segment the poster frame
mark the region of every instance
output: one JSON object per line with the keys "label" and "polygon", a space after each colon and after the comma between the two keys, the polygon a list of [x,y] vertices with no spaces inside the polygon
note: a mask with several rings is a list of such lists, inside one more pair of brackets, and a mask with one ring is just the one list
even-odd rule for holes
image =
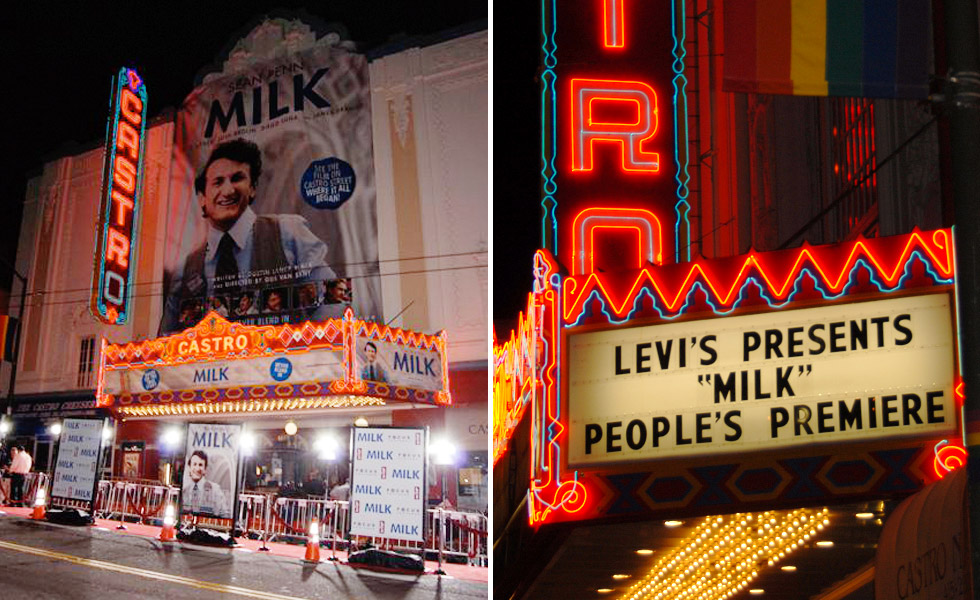
{"label": "poster frame", "polygon": [[[108,422],[107,418],[98,419],[94,418],[74,417],[67,417],[61,421],[63,427],[61,434],[65,433],[66,429],[64,425],[68,420],[81,421],[96,421],[101,423],[99,443],[99,447],[96,460],[96,467],[92,491],[91,499],[88,504],[90,514],[94,515],[97,499],[98,489],[101,477],[103,462],[103,457],[106,441],[104,437],[101,433],[107,426]],[[60,456],[61,444],[61,435],[58,435],[53,452],[54,458],[54,467],[52,471],[51,484],[51,489],[53,490],[58,471],[58,464]],[[52,494],[49,502],[52,507],[55,505],[55,496]],[[80,502],[79,500],[57,496],[63,500]],[[71,506],[62,501],[58,506]]]}
{"label": "poster frame", "polygon": [[[349,499],[353,497],[353,492],[355,488],[353,463],[355,458],[355,435],[358,430],[367,429],[399,430],[406,431],[420,431],[424,434],[423,439],[423,454],[425,462],[422,472],[422,493],[420,497],[423,512],[422,523],[422,539],[427,539],[429,533],[428,520],[425,515],[428,508],[428,471],[430,464],[430,460],[428,452],[430,432],[428,426],[403,427],[390,425],[370,425],[364,428],[355,426],[350,427],[349,458],[349,481],[351,493]],[[348,519],[345,531],[345,537],[350,541],[352,537],[351,531],[352,519]],[[387,540],[401,539],[386,536],[381,538]],[[423,556],[425,552],[424,546],[422,550]]]}
{"label": "poster frame", "polygon": [[237,512],[239,497],[239,480],[241,475],[242,463],[241,448],[240,441],[236,453],[236,470],[231,474],[232,486],[231,518],[211,517],[196,515],[183,511],[183,471],[186,467],[188,448],[190,441],[190,426],[195,425],[224,425],[228,426],[235,425],[239,428],[239,438],[244,431],[244,424],[212,421],[204,422],[188,422],[183,425],[184,444],[181,468],[180,484],[178,488],[178,512],[177,519],[178,523],[182,522],[186,513],[196,527],[198,519],[202,518],[223,521],[231,520],[230,533],[234,540],[234,533],[237,526]]}

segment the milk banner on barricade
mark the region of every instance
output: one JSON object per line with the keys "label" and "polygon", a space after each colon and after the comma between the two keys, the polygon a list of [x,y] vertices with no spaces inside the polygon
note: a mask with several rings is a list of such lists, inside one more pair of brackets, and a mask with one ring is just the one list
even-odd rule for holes
{"label": "milk banner on barricade", "polygon": [[52,498],[83,501],[93,503],[98,482],[99,463],[102,452],[104,419],[80,419],[70,418],[64,420],[58,446],[58,451],[51,491]]}
{"label": "milk banner on barricade", "polygon": [[204,517],[233,519],[238,479],[239,446],[242,428],[241,424],[212,424],[190,423],[188,427],[184,467],[181,490],[181,513]]}
{"label": "milk banner on barricade", "polygon": [[350,502],[350,535],[358,535],[424,542],[426,444],[427,436],[425,428],[355,428],[352,434],[352,459],[353,463]]}

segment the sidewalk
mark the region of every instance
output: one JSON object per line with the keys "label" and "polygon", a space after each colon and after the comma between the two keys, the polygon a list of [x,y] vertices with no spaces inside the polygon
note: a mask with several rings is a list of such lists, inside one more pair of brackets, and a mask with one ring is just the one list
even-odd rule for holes
{"label": "sidewalk", "polygon": [[[117,520],[96,519],[94,527],[124,535],[134,535],[159,539],[161,527],[123,521],[124,530],[116,529],[121,523]],[[443,569],[447,576],[462,580],[480,583],[488,583],[488,568],[458,564],[443,563]],[[305,553],[305,545],[270,542],[266,544],[269,554],[295,559],[301,562]],[[0,506],[0,519],[5,517],[30,518],[32,508],[20,507]],[[242,537],[236,540],[239,545],[229,551],[236,552],[258,552],[263,543],[259,540],[253,540]],[[438,567],[437,561],[425,561],[426,575],[434,575]],[[335,555],[329,548],[320,547],[321,562],[326,562]],[[346,551],[336,550],[336,557],[341,564],[347,564],[347,555]],[[182,542],[174,542],[174,546],[181,546]]]}

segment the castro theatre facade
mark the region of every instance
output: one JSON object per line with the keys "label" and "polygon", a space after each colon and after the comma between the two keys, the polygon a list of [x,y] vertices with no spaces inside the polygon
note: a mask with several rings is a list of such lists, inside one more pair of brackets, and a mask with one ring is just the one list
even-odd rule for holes
{"label": "castro theatre facade", "polygon": [[[316,31],[297,19],[260,20],[224,60],[221,71],[204,75],[179,107],[138,121],[130,98],[123,106],[125,144],[109,146],[132,156],[138,185],[125,195],[132,212],[120,211],[115,188],[103,184],[103,147],[49,162],[28,187],[17,265],[30,283],[8,436],[37,449],[38,469],[46,469],[51,425],[72,413],[61,405],[113,419],[113,440],[104,475],[131,480],[174,481],[185,443],[179,436],[189,422],[241,423],[254,436],[255,450],[245,475],[245,487],[299,496],[320,495],[347,478],[347,446],[354,425],[429,427],[430,440],[454,451],[427,476],[429,501],[481,513],[487,509],[487,145],[487,34],[484,24],[455,30],[451,36],[413,40],[364,55],[336,33]],[[209,238],[222,218],[207,195],[218,189],[212,165],[241,165],[245,184],[227,195],[243,210],[236,218],[274,225],[278,238],[255,238],[255,247],[276,248],[271,259],[237,257],[234,271],[216,268],[218,238]],[[121,86],[142,87],[153,107],[153,84],[124,69]],[[226,220],[235,247],[250,243]],[[115,218],[132,213],[132,227],[121,233]],[[129,182],[112,176],[111,186]]]}

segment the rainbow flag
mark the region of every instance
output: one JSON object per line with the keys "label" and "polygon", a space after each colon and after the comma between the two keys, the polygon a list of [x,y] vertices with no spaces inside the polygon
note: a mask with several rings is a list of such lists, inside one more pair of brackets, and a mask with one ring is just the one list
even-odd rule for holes
{"label": "rainbow flag", "polygon": [[724,91],[736,92],[822,96],[845,96],[891,98],[924,98],[928,95],[931,4],[924,0],[728,0],[724,5]]}
{"label": "rainbow flag", "polygon": [[14,343],[17,324],[17,319],[4,315],[0,315],[0,360],[11,361],[15,353],[15,343]]}

